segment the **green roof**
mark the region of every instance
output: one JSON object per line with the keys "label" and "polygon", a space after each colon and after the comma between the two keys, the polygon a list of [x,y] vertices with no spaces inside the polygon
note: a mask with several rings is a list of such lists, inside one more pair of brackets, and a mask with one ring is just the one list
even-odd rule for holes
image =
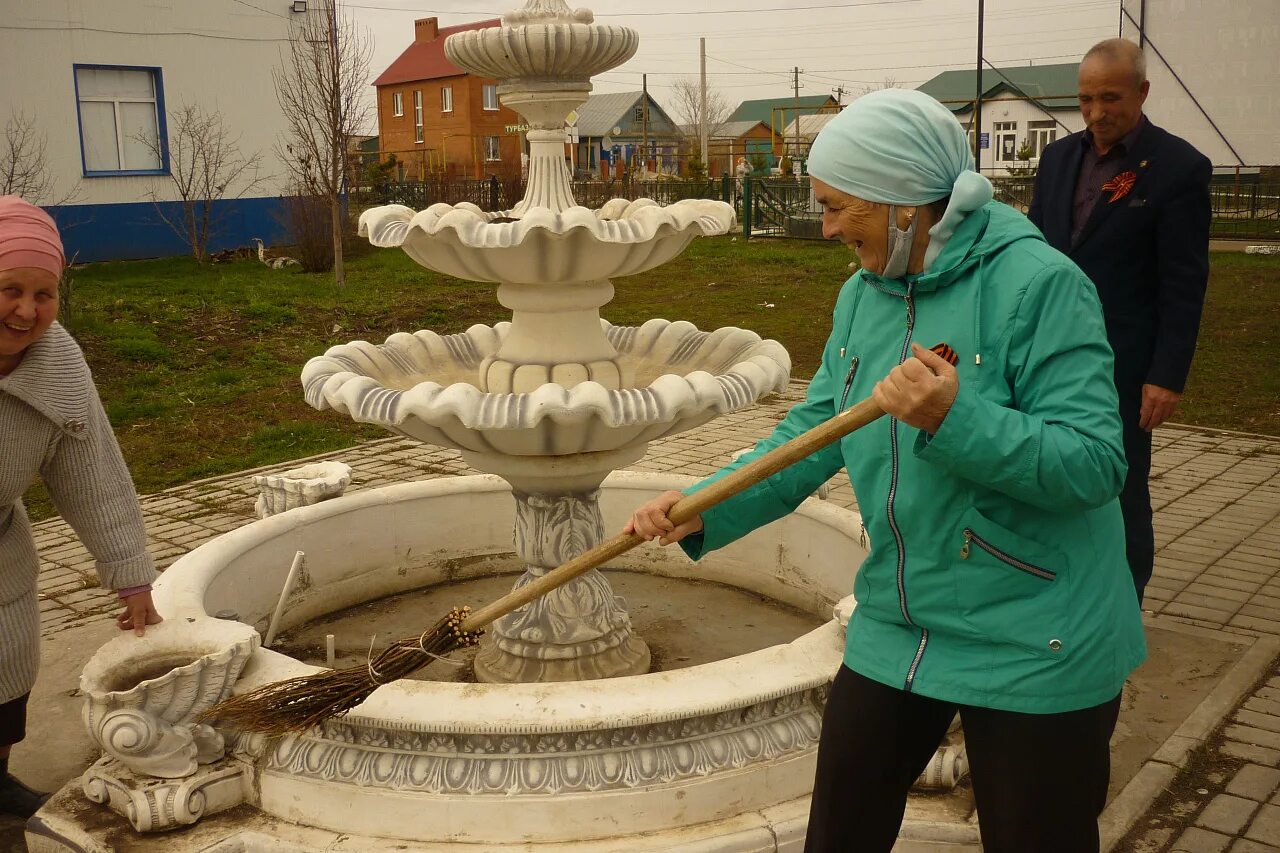
{"label": "green roof", "polygon": [[[803,110],[813,112],[828,104],[835,105],[835,100],[829,95],[802,96],[798,99],[789,97],[743,101],[727,120],[731,122],[744,121],[761,122],[768,126],[773,122],[779,130],[795,118],[794,107],[798,106]],[[779,112],[776,122],[774,122],[774,108],[787,109],[786,113]]]}
{"label": "green roof", "polygon": [[[1037,99],[1042,106],[1049,109],[1071,109],[1077,106],[1076,92],[1079,62],[1049,65],[1005,67],[998,69],[983,68],[982,76],[983,98],[994,97],[1002,92],[1009,91]],[[975,75],[973,70],[955,70],[941,73],[917,88],[942,102],[954,112],[969,112],[975,93]],[[1054,95],[1062,97],[1043,97]]]}

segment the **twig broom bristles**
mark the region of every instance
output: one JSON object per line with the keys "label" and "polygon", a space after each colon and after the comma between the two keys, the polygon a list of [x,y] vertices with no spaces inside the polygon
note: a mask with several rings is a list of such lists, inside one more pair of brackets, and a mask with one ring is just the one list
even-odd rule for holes
{"label": "twig broom bristles", "polygon": [[[474,613],[468,608],[455,609],[422,635],[397,641],[365,665],[326,671],[270,684],[243,695],[230,697],[200,716],[238,729],[273,734],[303,731],[359,705],[381,685],[403,677],[458,648],[477,643],[487,624],[647,541],[637,534],[619,534]],[[675,504],[667,515],[678,525],[884,415],[882,409],[868,398]]]}

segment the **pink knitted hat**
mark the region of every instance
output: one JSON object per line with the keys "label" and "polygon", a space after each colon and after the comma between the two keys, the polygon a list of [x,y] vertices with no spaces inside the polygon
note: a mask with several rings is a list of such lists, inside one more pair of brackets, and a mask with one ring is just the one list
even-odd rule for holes
{"label": "pink knitted hat", "polygon": [[18,268],[31,267],[49,271],[57,277],[61,277],[65,264],[65,256],[61,240],[55,223],[44,210],[16,196],[0,196],[0,272]]}

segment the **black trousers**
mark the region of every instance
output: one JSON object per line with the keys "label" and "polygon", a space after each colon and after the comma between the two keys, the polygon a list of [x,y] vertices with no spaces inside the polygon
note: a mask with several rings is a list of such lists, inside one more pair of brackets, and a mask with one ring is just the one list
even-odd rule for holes
{"label": "black trousers", "polygon": [[25,737],[26,710],[30,693],[0,704],[0,746],[8,746],[22,741]]}
{"label": "black trousers", "polygon": [[1123,387],[1118,383],[1125,455],[1128,463],[1128,473],[1119,498],[1124,522],[1126,545],[1126,554],[1140,604],[1146,587],[1153,573],[1155,552],[1153,521],[1149,482],[1152,454],[1152,435],[1139,426],[1141,403],[1141,384],[1127,383],[1129,387]]}
{"label": "black trousers", "polygon": [[920,775],[958,710],[962,719],[984,853],[1097,853],[1099,846],[1097,819],[1105,804],[1110,770],[1109,741],[1118,716],[1120,697],[1097,707],[1065,713],[1038,715],[954,705],[885,686],[842,666],[834,680],[825,711],[805,853],[889,853],[898,837],[909,788]]}

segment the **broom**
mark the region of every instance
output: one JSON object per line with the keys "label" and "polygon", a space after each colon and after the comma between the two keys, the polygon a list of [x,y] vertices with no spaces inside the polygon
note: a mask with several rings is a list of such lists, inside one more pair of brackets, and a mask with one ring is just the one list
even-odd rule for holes
{"label": "broom", "polygon": [[[320,672],[269,684],[248,693],[226,699],[200,715],[201,720],[212,720],[245,731],[279,734],[303,731],[348,711],[365,701],[379,686],[404,677],[456,649],[477,644],[485,626],[588,571],[602,565],[646,541],[641,535],[621,533],[473,613],[469,607],[456,608],[419,636],[399,640],[364,665]],[[698,491],[681,499],[668,512],[668,518],[677,526],[881,417],[885,413],[870,397]],[[932,349],[955,365],[955,352],[943,343]]]}

